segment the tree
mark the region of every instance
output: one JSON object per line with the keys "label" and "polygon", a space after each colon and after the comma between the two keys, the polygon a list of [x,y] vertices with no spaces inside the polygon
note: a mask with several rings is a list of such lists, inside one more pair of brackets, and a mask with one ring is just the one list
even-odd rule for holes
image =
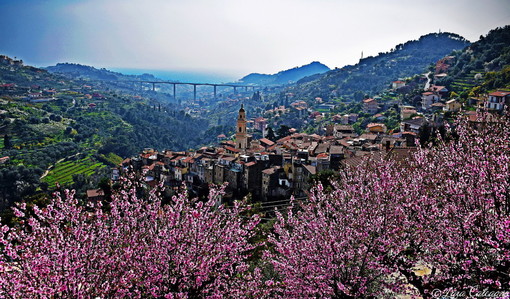
{"label": "tree", "polygon": [[0,169],[0,210],[10,206],[14,203],[26,197],[34,194],[39,183],[39,179],[43,171],[38,167],[28,168],[23,165],[19,165],[17,166],[8,166]]}
{"label": "tree", "polygon": [[274,132],[272,128],[273,127],[268,127],[267,130],[266,138],[272,141],[275,141],[276,139],[275,133]]}
{"label": "tree", "polygon": [[449,96],[450,99],[457,99],[459,96],[459,94],[455,93],[457,92],[452,91]]}
{"label": "tree", "polygon": [[255,247],[247,242],[253,234],[252,230],[258,222],[257,216],[244,218],[240,216],[246,208],[236,201],[232,207],[216,206],[223,194],[223,189],[212,190],[206,202],[189,201],[185,193],[173,197],[168,205],[161,205],[159,193],[153,190],[146,200],[137,197],[136,191],[141,185],[135,182],[125,182],[124,188],[112,196],[109,212],[102,211],[102,204],[81,206],[71,191],[57,196],[45,209],[34,206],[32,210],[22,203],[14,211],[19,220],[20,226],[12,228],[3,225],[0,232],[0,242],[4,245],[0,259],[0,296],[21,297],[159,297],[173,298],[236,295],[250,285],[243,280],[249,276],[246,261]]}
{"label": "tree", "polygon": [[[307,201],[299,205],[300,212],[295,213],[290,210],[284,215],[278,213],[278,219],[274,227],[274,233],[270,235],[269,241],[274,247],[274,253],[266,252],[267,262],[272,264],[277,274],[280,278],[271,283],[282,286],[277,291],[283,293],[285,297],[327,297],[344,298],[382,296],[385,287],[397,292],[401,292],[400,285],[404,283],[398,279],[385,281],[384,278],[396,271],[396,267],[379,262],[385,259],[391,259],[405,248],[405,234],[401,228],[407,224],[404,220],[404,211],[398,208],[398,201],[391,190],[398,188],[399,178],[392,175],[396,173],[392,164],[367,162],[359,172],[341,173],[340,182],[333,182],[333,191],[325,192],[321,184],[311,190],[311,195]],[[388,180],[379,180],[379,176],[388,176]]]}
{"label": "tree", "polygon": [[414,286],[414,294],[427,298],[445,296],[452,291],[475,295],[484,291],[495,292],[497,297],[504,297],[510,282],[510,196],[510,122],[507,116],[498,120],[493,116],[488,116],[475,127],[466,120],[459,120],[449,132],[451,138],[445,139],[438,135],[437,147],[423,148],[402,164],[386,160],[367,160],[357,168],[348,168],[340,174],[340,180],[334,184],[332,192],[324,192],[322,184],[311,190],[310,198],[299,205],[298,213],[291,208],[286,214],[280,214],[268,241],[275,250],[266,252],[265,261],[273,266],[276,273],[266,284],[276,286],[273,290],[289,297],[381,297],[404,293],[408,284]]}
{"label": "tree", "polygon": [[106,177],[102,177],[99,182],[98,185],[99,189],[103,190],[105,197],[106,200],[109,201],[111,197],[112,193],[112,190],[111,183],[110,179]]}
{"label": "tree", "polygon": [[[440,289],[444,292],[452,290],[476,293],[485,290],[500,291],[510,283],[510,277],[507,270],[510,266],[510,199],[508,195],[510,191],[510,152],[508,146],[510,139],[509,121],[508,116],[499,119],[489,114],[483,116],[476,130],[465,120],[459,121],[456,125],[453,137],[449,142],[439,139],[439,146],[428,149],[422,149],[415,157],[414,167],[421,170],[415,182],[421,181],[420,199],[413,211],[423,209],[421,214],[428,219],[430,230],[429,236],[411,244],[396,262],[401,271],[424,297],[435,289]],[[431,274],[424,277],[418,277],[403,269],[419,260],[429,266]],[[415,219],[417,224],[421,219]]]}
{"label": "tree", "polygon": [[7,149],[11,149],[12,147],[11,137],[9,135],[5,134],[4,137],[4,148]]}
{"label": "tree", "polygon": [[356,91],[355,93],[354,91],[353,98],[355,102],[361,102],[365,97],[365,93],[361,91]]}
{"label": "tree", "polygon": [[333,170],[328,169],[320,171],[316,174],[309,177],[309,183],[314,184],[315,184],[319,182],[323,187],[323,188],[327,190],[331,188],[331,181],[334,180],[336,181],[338,178],[338,173]]}
{"label": "tree", "polygon": [[260,91],[257,91],[253,93],[251,100],[254,101],[262,101],[262,98],[260,94]]}
{"label": "tree", "polygon": [[285,125],[280,125],[276,133],[278,137],[279,138],[283,138],[290,135],[290,127],[289,127]]}
{"label": "tree", "polygon": [[73,130],[73,128],[69,126],[67,127],[66,128],[64,132],[66,135],[72,134],[71,133]]}

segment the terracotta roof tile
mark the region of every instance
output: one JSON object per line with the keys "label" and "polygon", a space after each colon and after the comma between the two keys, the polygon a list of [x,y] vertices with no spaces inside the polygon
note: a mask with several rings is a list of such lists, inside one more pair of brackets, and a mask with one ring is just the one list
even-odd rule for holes
{"label": "terracotta roof tile", "polygon": [[493,92],[489,94],[489,96],[504,97],[508,95],[510,95],[510,92],[498,91],[494,92]]}

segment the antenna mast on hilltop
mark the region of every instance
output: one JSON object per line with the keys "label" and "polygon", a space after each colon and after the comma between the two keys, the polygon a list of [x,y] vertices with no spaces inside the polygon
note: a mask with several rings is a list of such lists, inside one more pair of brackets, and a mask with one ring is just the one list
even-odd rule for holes
{"label": "antenna mast on hilltop", "polygon": [[363,59],[363,51],[361,51],[361,56],[360,60]]}

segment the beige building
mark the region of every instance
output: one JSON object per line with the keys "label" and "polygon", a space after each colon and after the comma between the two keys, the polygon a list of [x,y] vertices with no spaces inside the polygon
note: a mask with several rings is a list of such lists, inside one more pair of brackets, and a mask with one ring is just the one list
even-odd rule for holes
{"label": "beige building", "polygon": [[460,111],[461,107],[461,103],[457,102],[459,101],[455,99],[450,99],[452,100],[447,101],[445,106],[444,109],[443,107],[444,111],[456,112]]}
{"label": "beige building", "polygon": [[248,139],[246,127],[246,114],[242,103],[240,110],[239,111],[237,123],[236,138],[236,149],[238,149],[242,151],[245,151],[248,147]]}

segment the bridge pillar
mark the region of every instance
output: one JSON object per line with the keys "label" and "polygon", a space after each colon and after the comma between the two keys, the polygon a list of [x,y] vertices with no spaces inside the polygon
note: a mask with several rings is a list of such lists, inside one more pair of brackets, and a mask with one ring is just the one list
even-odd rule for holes
{"label": "bridge pillar", "polygon": [[197,90],[196,92],[197,84],[193,84],[194,88],[194,101],[196,101],[197,95]]}
{"label": "bridge pillar", "polygon": [[217,85],[213,85],[214,89],[214,97],[216,100],[217,92]]}
{"label": "bridge pillar", "polygon": [[173,96],[175,102],[176,99],[176,85],[174,82],[173,87]]}
{"label": "bridge pillar", "polygon": [[237,87],[235,86],[232,88],[234,89],[234,93],[238,92],[237,91]]}
{"label": "bridge pillar", "polygon": [[152,90],[155,91],[155,83],[152,83]]}

